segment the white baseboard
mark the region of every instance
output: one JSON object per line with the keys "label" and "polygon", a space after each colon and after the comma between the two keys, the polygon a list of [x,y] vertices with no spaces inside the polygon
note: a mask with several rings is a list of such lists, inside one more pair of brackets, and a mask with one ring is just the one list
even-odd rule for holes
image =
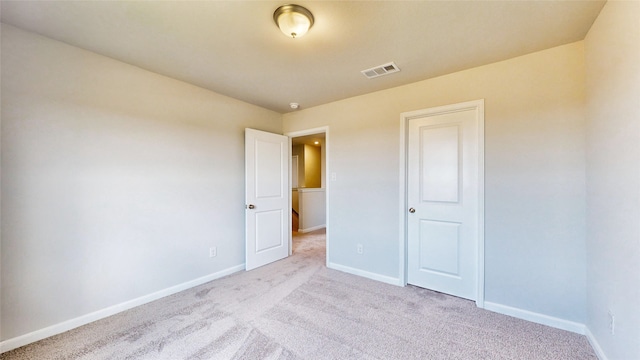
{"label": "white baseboard", "polygon": [[298,229],[298,232],[301,233],[305,233],[317,230],[324,228],[326,228],[326,226],[327,225],[323,224],[321,225],[320,225],[308,228],[302,229]]}
{"label": "white baseboard", "polygon": [[484,301],[484,308],[487,310],[510,316],[548,326],[584,335],[586,328],[584,324],[574,322],[567,320],[546,315],[508,306],[500,304]]}
{"label": "white baseboard", "polygon": [[107,317],[124,311],[156,300],[188,289],[205,283],[231,274],[245,269],[245,264],[241,264],[236,266],[165,289],[103,309],[41,329],[13,338],[0,342],[0,354],[14,349],[46,338]]}
{"label": "white baseboard", "polygon": [[391,285],[404,286],[399,278],[395,278],[366,271],[346,266],[333,263],[328,263],[326,267],[336,270],[355,275],[386,283]]}
{"label": "white baseboard", "polygon": [[584,327],[586,328],[585,334],[590,344],[594,350],[599,359],[600,360],[607,360],[607,357],[594,336],[588,327]]}
{"label": "white baseboard", "polygon": [[[484,301],[484,309],[495,312],[544,325],[580,334],[585,335],[587,329],[584,324],[529,311],[500,304]],[[354,268],[333,263],[329,263],[327,267],[337,270],[394,285],[400,286],[404,286],[400,279],[369,272]],[[601,357],[602,351],[596,351],[601,360],[606,360],[606,357]],[[593,342],[597,344],[594,338]]]}

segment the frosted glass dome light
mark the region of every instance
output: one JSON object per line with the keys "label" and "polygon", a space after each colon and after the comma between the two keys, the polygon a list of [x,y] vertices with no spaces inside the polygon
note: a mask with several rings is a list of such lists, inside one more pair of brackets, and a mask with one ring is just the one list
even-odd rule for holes
{"label": "frosted glass dome light", "polygon": [[311,12],[305,8],[301,6],[293,4],[287,4],[289,5],[284,5],[275,10],[273,17],[275,22],[283,33],[291,38],[295,38],[303,36],[310,29],[314,22],[314,18]]}

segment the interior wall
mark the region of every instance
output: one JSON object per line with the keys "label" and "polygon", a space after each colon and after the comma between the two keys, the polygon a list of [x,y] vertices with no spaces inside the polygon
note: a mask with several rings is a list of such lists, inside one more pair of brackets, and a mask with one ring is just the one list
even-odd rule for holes
{"label": "interior wall", "polygon": [[[582,41],[516,58],[440,77],[286,114],[282,117],[284,132],[290,132],[329,125],[331,129],[331,173],[336,175],[330,186],[329,263],[357,273],[400,282],[399,251],[400,247],[398,207],[399,203],[399,145],[400,113],[477,99],[485,99],[485,301],[579,323],[585,322],[585,203],[584,52]],[[357,243],[363,243],[364,255],[356,255]]]}
{"label": "interior wall", "polygon": [[321,188],[321,152],[319,147],[304,144],[305,170],[305,186],[308,188]]}
{"label": "interior wall", "polygon": [[[2,162],[1,339],[6,340],[233,267],[244,264],[244,127],[282,133],[281,115],[273,112],[83,50],[2,24],[2,91],[1,130]],[[209,259],[210,246],[217,246],[218,257]]]}
{"label": "interior wall", "polygon": [[304,233],[326,227],[326,194],[325,189],[317,188],[306,188],[299,190],[299,199],[300,213],[298,231]]}
{"label": "interior wall", "polygon": [[[602,353],[609,359],[640,359],[640,258],[640,20],[640,1],[608,1],[585,39],[587,82],[587,274],[588,283],[587,290],[588,327]],[[609,312],[615,316],[615,334],[611,334]]]}
{"label": "interior wall", "polygon": [[305,187],[305,158],[304,145],[296,145],[292,146],[292,156],[298,155],[298,187]]}

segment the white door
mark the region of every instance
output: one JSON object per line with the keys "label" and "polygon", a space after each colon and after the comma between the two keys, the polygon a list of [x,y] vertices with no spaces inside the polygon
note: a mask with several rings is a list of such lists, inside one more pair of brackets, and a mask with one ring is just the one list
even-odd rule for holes
{"label": "white door", "polygon": [[479,222],[479,126],[480,122],[478,108],[457,109],[453,106],[444,111],[433,111],[425,110],[423,114],[415,113],[408,119],[407,186],[408,217],[407,224],[407,281],[411,284],[468,299],[476,300],[477,288]]}
{"label": "white door", "polygon": [[285,258],[289,255],[290,218],[289,199],[290,193],[288,168],[290,156],[289,142],[286,136],[250,129],[245,129],[245,162],[246,234],[246,270],[251,270],[260,266]]}

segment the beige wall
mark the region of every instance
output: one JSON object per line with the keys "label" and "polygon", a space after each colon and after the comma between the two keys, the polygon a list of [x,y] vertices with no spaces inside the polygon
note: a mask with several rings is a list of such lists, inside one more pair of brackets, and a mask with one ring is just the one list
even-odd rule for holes
{"label": "beige wall", "polygon": [[307,232],[319,229],[326,226],[326,214],[325,212],[326,202],[325,190],[320,188],[306,188],[299,190],[299,204],[300,208],[299,215],[299,227],[298,231],[303,232]]}
{"label": "beige wall", "polygon": [[[485,133],[486,301],[501,305],[580,323],[585,321],[585,253],[584,66],[583,42],[578,42],[501,62],[416,83],[348,99],[284,115],[283,125],[285,133],[329,125],[330,140],[329,171],[336,174],[336,181],[329,181],[329,263],[380,279],[396,281],[400,278],[399,249],[399,165],[400,113],[477,99],[485,99]],[[364,245],[366,256],[355,256],[358,241]]]}
{"label": "beige wall", "polygon": [[[281,115],[163,76],[2,24],[2,129],[2,202],[1,317],[2,341],[67,321],[222,271],[244,264],[244,127],[281,133]],[[207,255],[210,246],[217,246],[218,256],[213,260]]]}
{"label": "beige wall", "polygon": [[298,156],[298,186],[302,188],[321,188],[321,176],[322,160],[321,151],[319,147],[303,144],[292,146],[292,156]]}
{"label": "beige wall", "polygon": [[[588,314],[587,325],[597,342],[596,347],[607,359],[640,359],[640,230],[640,1],[608,1],[585,39],[587,80],[587,249],[588,279],[587,294]],[[615,317],[615,336],[609,332],[609,310]]]}
{"label": "beige wall", "polygon": [[321,188],[321,152],[319,147],[315,146],[308,145],[304,145],[304,155],[305,159],[304,163],[305,175],[305,187],[310,188]]}
{"label": "beige wall", "polygon": [[296,145],[292,147],[292,156],[298,156],[298,187],[305,187],[305,164],[304,145]]}

